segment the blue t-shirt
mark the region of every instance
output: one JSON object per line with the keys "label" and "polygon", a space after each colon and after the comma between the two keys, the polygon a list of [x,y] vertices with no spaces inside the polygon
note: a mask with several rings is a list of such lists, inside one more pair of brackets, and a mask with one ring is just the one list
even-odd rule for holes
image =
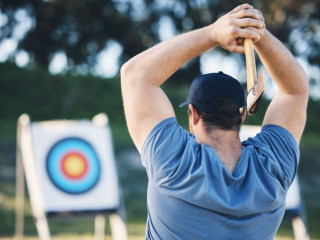
{"label": "blue t-shirt", "polygon": [[146,239],[167,240],[185,239],[196,240],[209,239],[230,240],[234,239],[257,240],[273,239],[284,215],[286,193],[293,180],[297,170],[299,155],[298,145],[292,135],[284,128],[274,125],[263,126],[262,131],[253,138],[250,138],[242,143],[242,155],[233,173],[228,172],[214,150],[209,146],[197,143],[195,137],[178,125],[175,118],[168,118],[159,123],[151,132],[146,139],[142,148],[142,163],[146,168],[149,180],[147,197],[148,215],[146,230]]}

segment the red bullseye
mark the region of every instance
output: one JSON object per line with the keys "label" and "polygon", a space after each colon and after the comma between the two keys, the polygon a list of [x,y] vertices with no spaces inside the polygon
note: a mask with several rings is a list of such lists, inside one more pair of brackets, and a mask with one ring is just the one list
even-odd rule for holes
{"label": "red bullseye", "polygon": [[77,152],[70,152],[63,156],[61,163],[61,169],[64,175],[70,179],[74,180],[78,180],[84,177],[88,171],[88,163],[84,155],[81,154]]}

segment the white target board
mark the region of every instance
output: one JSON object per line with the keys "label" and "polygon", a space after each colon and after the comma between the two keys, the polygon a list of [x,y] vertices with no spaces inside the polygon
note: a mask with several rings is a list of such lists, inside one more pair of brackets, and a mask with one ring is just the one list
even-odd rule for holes
{"label": "white target board", "polygon": [[115,163],[112,144],[111,132],[108,125],[98,125],[88,120],[80,121],[58,121],[36,122],[30,123],[32,142],[36,172],[41,192],[43,196],[43,204],[46,212],[83,211],[88,211],[111,210],[116,209],[120,206],[118,180]]}
{"label": "white target board", "polygon": [[[297,177],[295,177],[295,178],[287,193],[286,204],[286,210],[299,210],[301,201],[300,196],[300,191]],[[261,126],[247,125],[242,125],[240,132],[240,138],[241,142],[244,141],[250,137],[254,137],[258,133],[261,131]]]}

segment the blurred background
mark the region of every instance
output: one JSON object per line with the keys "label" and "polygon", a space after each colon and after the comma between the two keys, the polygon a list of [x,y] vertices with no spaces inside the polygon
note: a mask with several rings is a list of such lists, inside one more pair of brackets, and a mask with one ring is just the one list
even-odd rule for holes
{"label": "blurred background", "polygon": [[[23,113],[28,113],[33,121],[57,119],[88,119],[101,112],[105,112],[109,118],[113,136],[117,167],[123,192],[129,230],[131,239],[143,239],[147,212],[146,199],[147,177],[127,130],[124,117],[121,98],[119,69],[123,63],[135,55],[159,42],[181,33],[207,25],[245,1],[198,0],[45,0],[0,0],[0,237],[11,237],[14,233],[16,133],[17,119]],[[299,169],[300,187],[311,239],[320,239],[320,4],[319,0],[281,0],[255,1],[246,1],[263,12],[268,29],[290,49],[307,72],[310,80],[310,99],[306,129],[301,144],[301,157]],[[245,85],[246,79],[244,56],[240,54],[230,54],[221,48],[216,48],[189,62],[171,78],[163,87],[174,105],[179,123],[187,128],[187,118],[185,109],[175,108],[186,98],[188,87],[193,78],[200,74],[220,70],[237,78]],[[92,234],[94,226],[93,219],[86,217],[78,219],[51,220],[50,227],[53,235],[59,236],[63,234],[85,236]],[[247,118],[246,124],[261,124],[265,110],[276,91],[276,87],[268,76],[265,94],[258,114]],[[37,236],[29,204],[25,211],[25,234],[29,236]],[[277,235],[281,239],[292,239],[292,229],[290,221],[284,221]]]}

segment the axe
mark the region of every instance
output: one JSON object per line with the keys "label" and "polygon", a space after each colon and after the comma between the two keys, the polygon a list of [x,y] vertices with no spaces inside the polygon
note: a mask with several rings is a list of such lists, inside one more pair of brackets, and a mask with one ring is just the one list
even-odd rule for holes
{"label": "axe", "polygon": [[257,79],[256,69],[256,65],[254,55],[254,50],[253,46],[252,39],[245,39],[244,41],[245,53],[246,62],[247,76],[247,89],[248,93],[247,98],[247,104],[248,114],[250,115],[254,115],[257,111],[259,106],[259,102],[264,91],[264,89],[263,66],[260,71]]}

